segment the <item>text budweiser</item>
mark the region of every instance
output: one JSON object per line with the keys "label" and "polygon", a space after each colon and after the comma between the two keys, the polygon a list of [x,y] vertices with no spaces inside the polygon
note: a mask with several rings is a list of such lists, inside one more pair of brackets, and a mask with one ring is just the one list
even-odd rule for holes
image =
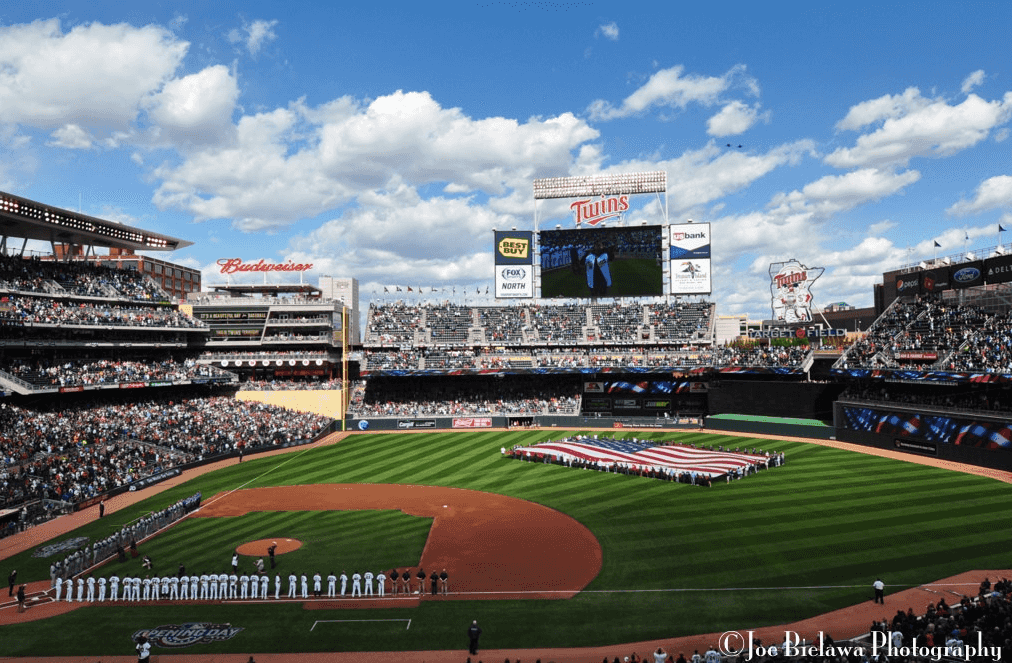
{"label": "text budweiser", "polygon": [[241,259],[237,258],[224,258],[216,261],[221,268],[219,273],[226,274],[252,272],[296,272],[307,271],[313,268],[313,263],[297,263],[290,261],[283,263],[269,263],[262,259],[255,262],[245,262]]}

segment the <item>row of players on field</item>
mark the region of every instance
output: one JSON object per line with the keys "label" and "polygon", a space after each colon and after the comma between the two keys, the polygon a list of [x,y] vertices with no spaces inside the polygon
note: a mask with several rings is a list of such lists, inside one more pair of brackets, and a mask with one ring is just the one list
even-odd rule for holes
{"label": "row of players on field", "polygon": [[[114,601],[267,599],[271,596],[268,575],[241,575],[221,573],[197,576],[145,577],[126,577],[121,580],[118,576],[96,578],[92,576],[76,578],[76,602],[103,602],[107,600]],[[323,597],[323,581],[327,583],[326,597],[332,598],[349,595],[349,576],[344,572],[338,577],[332,571],[325,579],[318,572],[311,577],[289,574],[286,598],[309,598],[311,582],[313,597]],[[370,596],[385,597],[388,574],[367,572],[363,575],[356,572],[350,576],[350,597]],[[448,573],[444,570],[438,574],[434,571],[428,577],[423,569],[418,569],[416,594],[425,593],[425,580],[429,580],[432,594],[448,594]],[[410,571],[398,572],[391,569],[389,576],[391,595],[412,593]],[[70,578],[54,582],[55,601],[75,601],[75,582]],[[282,577],[275,574],[273,595],[276,600],[282,598]]]}

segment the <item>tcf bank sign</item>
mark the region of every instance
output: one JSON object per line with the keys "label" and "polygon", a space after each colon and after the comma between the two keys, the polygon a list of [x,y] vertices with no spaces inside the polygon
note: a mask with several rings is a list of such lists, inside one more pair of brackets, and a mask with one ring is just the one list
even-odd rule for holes
{"label": "tcf bank sign", "polygon": [[270,263],[261,258],[255,262],[245,262],[239,258],[223,258],[217,260],[215,264],[219,265],[221,274],[252,273],[285,272],[304,272],[312,269],[313,263],[296,263],[290,260],[285,263]]}

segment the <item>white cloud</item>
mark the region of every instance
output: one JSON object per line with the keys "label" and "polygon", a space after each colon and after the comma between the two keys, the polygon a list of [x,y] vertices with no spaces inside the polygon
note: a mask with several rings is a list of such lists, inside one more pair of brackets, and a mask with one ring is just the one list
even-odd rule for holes
{"label": "white cloud", "polygon": [[972,93],[959,105],[951,105],[943,99],[926,99],[914,88],[910,88],[901,96],[888,96],[855,105],[837,127],[841,129],[855,129],[883,121],[880,128],[859,137],[854,148],[839,148],[825,158],[825,162],[839,168],[904,165],[915,156],[948,156],[972,146],[986,138],[991,129],[1007,122],[1012,114],[1012,92],[1007,92],[1002,100],[986,101]]}
{"label": "white cloud", "polygon": [[661,106],[682,109],[691,103],[709,106],[719,103],[721,94],[734,86],[739,85],[746,87],[750,94],[758,94],[758,84],[745,74],[746,69],[744,65],[736,65],[720,77],[691,74],[683,75],[684,67],[680,65],[655,72],[645,84],[631,94],[617,107],[604,100],[596,100],[589,105],[587,112],[593,120],[607,120],[639,114],[655,106]]}
{"label": "white cloud", "polygon": [[48,145],[72,149],[87,149],[93,146],[93,140],[91,135],[79,126],[75,124],[67,124],[53,132],[51,135],[52,140],[47,143]]}
{"label": "white cloud", "polygon": [[241,29],[235,27],[229,31],[226,36],[230,43],[236,44],[242,43],[251,55],[257,55],[262,47],[277,38],[274,27],[278,24],[278,20],[255,20],[251,23],[244,23]]}
{"label": "white cloud", "polygon": [[720,136],[737,135],[743,133],[753,126],[760,118],[768,122],[769,112],[760,115],[759,111],[760,105],[756,104],[751,106],[737,100],[728,103],[715,115],[707,120],[707,133],[712,136]]}
{"label": "white cloud", "polygon": [[868,234],[872,236],[879,236],[892,229],[898,226],[896,223],[890,220],[884,220],[868,226]]}
{"label": "white cloud", "polygon": [[1004,175],[998,175],[985,180],[977,187],[973,200],[961,200],[948,208],[945,212],[954,216],[965,216],[996,208],[1007,207],[1012,207],[1012,176]]}
{"label": "white cloud", "polygon": [[239,93],[238,86],[235,78],[224,65],[214,65],[196,73],[170,81],[149,101],[149,118],[174,142],[204,143],[217,142],[225,135],[233,132],[232,116]]}
{"label": "white cloud", "polygon": [[1004,127],[1000,129],[995,133],[994,141],[999,143],[1005,141],[1009,137],[1010,133],[1010,129],[1008,127]]}
{"label": "white cloud", "polygon": [[134,27],[126,24],[104,25],[97,23],[76,26],[64,34],[58,19],[52,19],[28,24],[0,27],[0,108],[4,108],[0,121],[47,129],[76,125],[84,131],[124,130],[136,119],[142,101],[169,80],[182,61],[189,45],[163,28],[154,26]]}
{"label": "white cloud", "polygon": [[443,183],[453,192],[482,191],[491,195],[507,195],[516,188],[528,188],[533,177],[567,172],[573,161],[572,150],[600,134],[570,113],[547,119],[533,118],[524,123],[501,117],[472,119],[458,109],[444,109],[426,92],[398,92],[378,98],[364,106],[344,98],[313,109],[297,101],[288,108],[239,118],[234,144],[193,151],[182,164],[161,166],[154,173],[162,182],[153,198],[160,208],[178,208],[195,215],[197,219],[230,218],[244,231],[274,229],[343,205],[363,192],[389,187],[393,179],[412,185]]}
{"label": "white cloud", "polygon": [[973,89],[981,85],[985,78],[985,72],[981,69],[973,72],[965,78],[961,86],[961,91],[964,95],[968,93]]}
{"label": "white cloud", "polygon": [[603,24],[598,27],[596,34],[601,35],[610,40],[615,41],[619,40],[619,28],[616,22],[613,21],[607,24]]}

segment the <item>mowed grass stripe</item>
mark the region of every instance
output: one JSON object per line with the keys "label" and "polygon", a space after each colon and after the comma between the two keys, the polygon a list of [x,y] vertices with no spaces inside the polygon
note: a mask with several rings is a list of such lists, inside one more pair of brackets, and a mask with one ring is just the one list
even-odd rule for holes
{"label": "mowed grass stripe", "polygon": [[[861,588],[814,590],[632,594],[583,594],[570,601],[446,602],[409,611],[419,630],[383,644],[388,649],[439,649],[459,647],[459,625],[474,619],[510,626],[496,629],[497,646],[570,646],[631,641],[718,629],[779,623],[867,599],[873,576],[885,573],[888,586],[929,581],[969,568],[984,568],[1003,559],[1012,539],[1004,523],[1012,521],[1009,487],[994,481],[816,445],[698,433],[623,433],[624,437],[690,441],[699,445],[780,450],[787,454],[787,466],[708,489],[639,478],[501,459],[499,448],[568,436],[570,431],[537,431],[354,435],[339,444],[308,451],[284,467],[277,458],[257,459],[202,477],[138,505],[132,513],[112,514],[119,519],[160,508],[199,489],[207,496],[261,476],[254,485],[293,485],[307,482],[432,483],[517,496],[559,510],[586,525],[602,544],[604,565],[592,589],[763,587],[838,584]],[[362,564],[391,559],[420,531],[420,547],[431,523],[401,523],[386,513],[371,519],[353,511],[352,520],[314,519],[297,523],[307,540],[303,550],[281,557],[282,568]],[[228,563],[235,536],[262,537],[279,525],[294,527],[299,514],[259,514],[260,526],[192,530],[193,535],[168,535],[155,563],[172,565],[186,549],[217,567]],[[255,624],[247,642],[206,646],[206,652],[251,651],[255,643],[264,643],[264,651],[308,649],[375,649],[376,642],[367,638],[292,642],[286,633],[308,627],[315,616],[279,608],[265,613],[272,619]],[[0,638],[18,643],[19,651],[60,653],[46,636],[48,622],[38,622],[38,630],[4,626]],[[48,560],[14,558],[20,573],[48,575]],[[358,544],[338,554],[322,545],[327,534]],[[123,521],[82,527],[90,537]],[[407,614],[401,610],[367,612],[366,616]],[[232,622],[252,620],[252,612],[231,615]],[[69,615],[53,622],[54,627],[77,620]],[[161,610],[150,619],[168,618],[172,610]],[[203,612],[197,609],[179,619],[192,620]],[[362,613],[341,611],[348,619]]]}

